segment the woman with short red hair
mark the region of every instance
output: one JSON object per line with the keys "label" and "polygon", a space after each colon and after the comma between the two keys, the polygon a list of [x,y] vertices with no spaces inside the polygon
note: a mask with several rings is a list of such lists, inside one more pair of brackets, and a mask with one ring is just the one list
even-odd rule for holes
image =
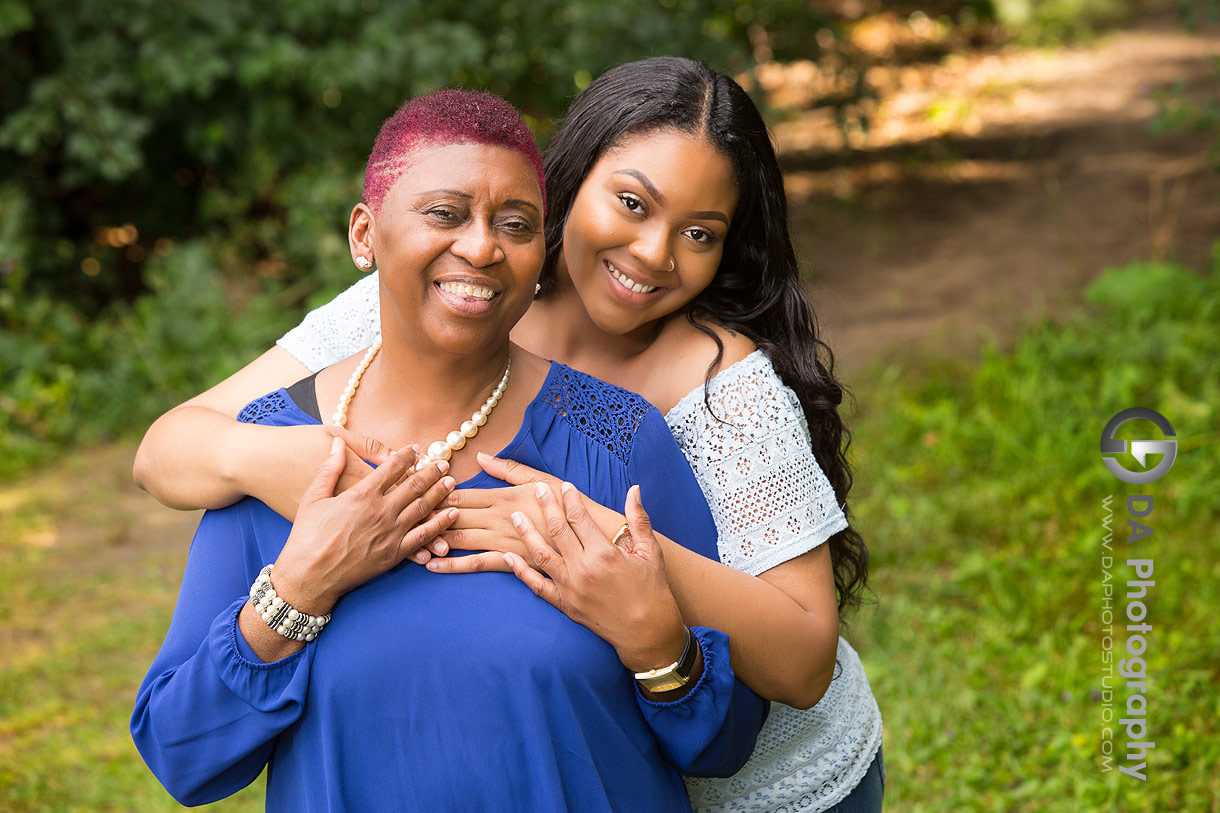
{"label": "woman with short red hair", "polygon": [[[680,771],[728,776],[746,762],[765,713],[762,700],[735,680],[725,634],[682,623],[649,522],[698,553],[716,558],[716,529],[693,475],[657,410],[639,396],[526,352],[509,341],[509,332],[533,301],[544,253],[541,163],[530,133],[512,106],[491,95],[448,90],[410,102],[384,125],[370,160],[364,200],[352,210],[348,234],[354,262],[380,268],[380,336],[370,347],[292,386],[257,399],[242,411],[242,421],[279,426],[334,424],[390,440],[399,451],[355,487],[334,496],[345,454],[338,438],[300,505],[294,525],[254,497],[205,514],[193,543],[173,622],[139,693],[130,726],[136,743],[157,778],[184,804],[203,804],[231,795],[267,769],[268,810],[527,811],[689,811]],[[563,553],[550,556],[561,612],[508,572],[442,576],[405,560],[449,526],[458,510],[441,505],[454,491],[506,485],[480,469],[478,452],[510,454],[565,481],[562,490],[539,486],[532,510],[514,515],[520,533],[541,550],[541,526]],[[577,490],[604,504],[624,505],[629,522],[612,540],[591,523]]]}

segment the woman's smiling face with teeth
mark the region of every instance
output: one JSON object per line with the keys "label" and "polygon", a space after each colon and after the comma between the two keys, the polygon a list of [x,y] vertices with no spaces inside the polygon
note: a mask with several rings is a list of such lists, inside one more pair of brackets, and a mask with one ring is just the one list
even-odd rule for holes
{"label": "woman's smiling face with teeth", "polygon": [[371,234],[383,287],[383,318],[387,310],[407,332],[424,332],[435,344],[457,353],[475,353],[499,346],[530,305],[545,249],[542,233],[542,197],[533,168],[521,154],[504,147],[465,143],[416,148],[406,157],[410,164],[391,189],[372,223]]}
{"label": "woman's smiling face with teeth", "polygon": [[566,221],[562,251],[562,261],[591,319],[603,331],[620,336],[681,310],[709,285],[719,266],[738,196],[731,161],[703,138],[667,129],[628,136],[598,159],[582,184]]}

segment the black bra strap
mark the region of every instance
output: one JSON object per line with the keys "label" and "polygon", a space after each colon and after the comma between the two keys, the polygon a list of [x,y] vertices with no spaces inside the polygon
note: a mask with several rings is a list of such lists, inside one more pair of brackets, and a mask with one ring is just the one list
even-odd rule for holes
{"label": "black bra strap", "polygon": [[315,384],[317,372],[310,376],[295,383],[286,389],[288,395],[301,410],[316,420],[322,423],[319,409]]}

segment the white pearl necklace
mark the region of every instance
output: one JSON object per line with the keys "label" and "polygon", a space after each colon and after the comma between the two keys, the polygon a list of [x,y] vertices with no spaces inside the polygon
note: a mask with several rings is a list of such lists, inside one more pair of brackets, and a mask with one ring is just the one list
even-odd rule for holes
{"label": "white pearl necklace", "polygon": [[[509,360],[501,379],[492,394],[476,412],[456,430],[449,433],[444,440],[434,441],[428,448],[425,454],[417,458],[414,468],[419,468],[435,460],[448,460],[454,451],[462,449],[467,441],[476,435],[505,393],[511,370],[511,360]],[[382,337],[378,336],[352,374],[332,416],[333,426],[346,427],[348,409],[362,378],[381,346]]]}

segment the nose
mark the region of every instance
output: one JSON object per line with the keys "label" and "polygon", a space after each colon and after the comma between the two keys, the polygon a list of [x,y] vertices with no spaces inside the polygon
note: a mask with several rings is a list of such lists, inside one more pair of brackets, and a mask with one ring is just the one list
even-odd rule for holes
{"label": "nose", "polygon": [[490,224],[477,221],[472,221],[460,230],[450,248],[451,253],[465,260],[474,267],[485,267],[502,262],[505,258],[505,254],[500,244],[496,233]]}
{"label": "nose", "polygon": [[660,222],[640,231],[630,246],[631,253],[640,263],[650,270],[661,272],[670,270],[672,266],[671,260],[672,256],[669,231]]}

